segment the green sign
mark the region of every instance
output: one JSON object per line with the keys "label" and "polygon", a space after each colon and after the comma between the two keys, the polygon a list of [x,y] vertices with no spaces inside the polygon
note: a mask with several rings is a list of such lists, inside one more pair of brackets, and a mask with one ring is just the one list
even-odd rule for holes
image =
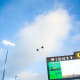
{"label": "green sign", "polygon": [[62,79],[62,74],[61,70],[60,61],[55,61],[57,62],[48,62],[49,74],[49,79],[51,80],[58,79]]}

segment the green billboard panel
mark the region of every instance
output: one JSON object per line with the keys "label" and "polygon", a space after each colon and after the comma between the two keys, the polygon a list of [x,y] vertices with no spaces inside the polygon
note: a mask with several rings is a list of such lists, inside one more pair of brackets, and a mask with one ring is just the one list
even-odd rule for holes
{"label": "green billboard panel", "polygon": [[57,62],[48,62],[49,72],[49,76],[50,80],[58,79],[62,79],[62,74],[61,70],[60,61],[55,61]]}

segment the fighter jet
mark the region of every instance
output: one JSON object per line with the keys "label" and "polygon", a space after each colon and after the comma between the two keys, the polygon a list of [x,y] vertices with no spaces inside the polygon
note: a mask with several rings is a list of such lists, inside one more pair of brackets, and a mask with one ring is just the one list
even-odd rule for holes
{"label": "fighter jet", "polygon": [[44,48],[44,46],[41,46],[41,48]]}
{"label": "fighter jet", "polygon": [[[41,46],[41,49],[45,48],[43,47],[45,46]],[[39,51],[38,47],[36,50],[37,51]]]}
{"label": "fighter jet", "polygon": [[38,47],[36,50],[37,51],[39,51]]}

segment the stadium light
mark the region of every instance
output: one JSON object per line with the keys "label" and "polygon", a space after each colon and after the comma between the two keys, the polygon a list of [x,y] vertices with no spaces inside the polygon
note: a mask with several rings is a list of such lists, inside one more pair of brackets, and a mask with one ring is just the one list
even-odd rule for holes
{"label": "stadium light", "polygon": [[15,46],[15,44],[6,40],[4,40],[3,39],[2,44],[9,46],[7,45],[11,46]]}
{"label": "stadium light", "polygon": [[2,80],[4,80],[5,76],[6,67],[8,54],[8,47],[11,46],[15,46],[15,44],[6,40],[4,40],[3,39],[2,44],[7,45],[7,49],[6,54],[4,67],[2,78]]}

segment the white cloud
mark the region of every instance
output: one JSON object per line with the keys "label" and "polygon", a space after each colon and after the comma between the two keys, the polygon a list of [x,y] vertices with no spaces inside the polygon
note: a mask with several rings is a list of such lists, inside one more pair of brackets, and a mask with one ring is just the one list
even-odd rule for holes
{"label": "white cloud", "polygon": [[[38,59],[42,60],[43,57],[47,56],[51,53],[55,53],[55,52],[59,51],[59,48],[60,50],[63,44],[63,40],[65,40],[68,36],[69,33],[71,29],[71,25],[70,18],[71,18],[66,10],[62,9],[57,9],[59,10],[49,12],[49,13],[41,15],[37,17],[36,18],[33,23],[24,27],[24,29],[21,29],[20,33],[19,34],[19,39],[18,43],[19,41],[18,45],[20,45],[17,47],[21,49],[21,52],[23,52],[23,55],[30,57],[32,57],[35,61],[35,59],[40,60]],[[41,50],[38,52],[36,52],[37,47],[38,48]],[[44,46],[44,49],[39,48],[42,46]],[[40,54],[37,54],[38,53]]]}
{"label": "white cloud", "polygon": [[[24,69],[28,67],[33,63],[45,60],[47,56],[50,56],[51,52],[54,56],[61,48],[65,47],[63,45],[65,39],[66,41],[67,37],[68,39],[69,33],[70,32],[72,27],[71,22],[71,17],[69,15],[68,11],[63,9],[56,9],[58,10],[48,12],[47,14],[43,14],[36,17],[34,21],[34,22],[31,23],[31,24],[24,26],[25,27],[21,29],[17,34],[18,37],[16,42],[17,44],[17,45],[13,51],[13,54],[10,54],[10,56],[8,60],[8,64],[10,65],[8,72],[10,73],[11,70],[12,74],[14,71],[15,73]],[[39,51],[37,53],[36,49],[39,48]],[[40,48],[42,46],[44,46],[44,49]],[[12,53],[11,51],[10,53]],[[32,67],[34,67],[33,65]]]}
{"label": "white cloud", "polygon": [[[34,79],[37,75],[38,77],[38,75],[39,74],[35,73],[29,71],[25,72],[26,71],[22,72],[16,76],[18,76],[18,78],[22,78],[24,80],[29,79],[30,80]],[[30,79],[30,78],[31,78],[32,79]]]}
{"label": "white cloud", "polygon": [[25,80],[29,79],[27,80],[47,80],[47,76],[45,74],[41,74],[30,71],[25,71],[23,72],[22,72],[18,74],[17,75],[17,79]]}

